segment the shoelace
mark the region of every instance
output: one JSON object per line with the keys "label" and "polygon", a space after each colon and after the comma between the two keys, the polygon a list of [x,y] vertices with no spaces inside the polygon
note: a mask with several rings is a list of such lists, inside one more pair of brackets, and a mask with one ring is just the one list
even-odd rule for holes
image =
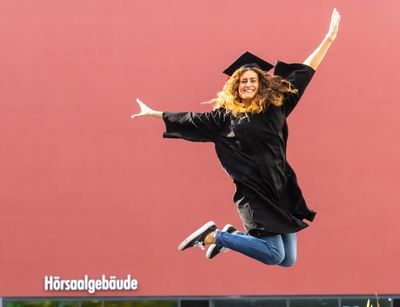
{"label": "shoelace", "polygon": [[205,250],[205,246],[203,242],[201,241],[196,241],[193,245],[194,247],[198,247],[202,250]]}

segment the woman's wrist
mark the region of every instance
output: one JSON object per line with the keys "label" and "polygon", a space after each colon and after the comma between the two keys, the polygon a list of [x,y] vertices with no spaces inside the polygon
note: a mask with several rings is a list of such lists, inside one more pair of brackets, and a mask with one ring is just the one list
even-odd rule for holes
{"label": "woman's wrist", "polygon": [[149,116],[158,118],[162,118],[162,113],[164,112],[152,110],[149,112]]}
{"label": "woman's wrist", "polygon": [[336,39],[333,37],[329,34],[327,34],[324,39],[324,41],[326,41],[331,43]]}

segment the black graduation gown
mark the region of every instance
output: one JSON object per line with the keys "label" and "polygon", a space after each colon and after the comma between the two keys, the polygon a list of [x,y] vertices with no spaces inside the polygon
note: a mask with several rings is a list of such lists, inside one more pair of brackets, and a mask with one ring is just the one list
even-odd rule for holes
{"label": "black graduation gown", "polygon": [[308,208],[298,185],[295,173],[286,160],[286,147],[288,135],[288,129],[286,119],[298,102],[315,71],[311,67],[301,64],[288,64],[278,61],[273,74],[281,76],[290,82],[298,90],[298,94],[287,94],[281,107],[270,105],[265,112],[236,117],[222,108],[207,113],[181,112],[164,112],[163,117],[166,127],[163,138],[178,138],[196,142],[213,142],[218,157],[223,167],[233,180],[236,187],[234,202],[245,227],[250,234],[260,236],[281,233],[290,233],[299,231],[308,226],[302,219],[312,221],[316,213]]}

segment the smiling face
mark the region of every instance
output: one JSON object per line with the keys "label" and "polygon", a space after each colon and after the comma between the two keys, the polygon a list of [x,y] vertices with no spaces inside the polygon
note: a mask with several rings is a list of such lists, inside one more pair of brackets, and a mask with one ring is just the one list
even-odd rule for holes
{"label": "smiling face", "polygon": [[246,105],[250,105],[253,99],[254,99],[258,92],[259,86],[259,79],[258,75],[255,71],[251,70],[246,70],[241,76],[239,80],[239,84],[238,88],[239,96],[244,104]]}

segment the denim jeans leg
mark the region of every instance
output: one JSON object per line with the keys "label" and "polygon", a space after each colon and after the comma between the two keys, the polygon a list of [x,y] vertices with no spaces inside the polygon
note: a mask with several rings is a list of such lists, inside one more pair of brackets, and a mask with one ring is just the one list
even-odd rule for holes
{"label": "denim jeans leg", "polygon": [[281,234],[277,235],[264,237],[254,237],[245,233],[233,234],[217,231],[216,236],[216,243],[221,246],[238,252],[269,265],[274,265],[279,264],[285,259],[285,250]]}
{"label": "denim jeans leg", "polygon": [[279,264],[280,266],[289,267],[294,265],[296,261],[297,257],[297,237],[296,233],[291,233],[287,234],[281,234],[284,246],[285,252],[285,257],[283,261]]}

